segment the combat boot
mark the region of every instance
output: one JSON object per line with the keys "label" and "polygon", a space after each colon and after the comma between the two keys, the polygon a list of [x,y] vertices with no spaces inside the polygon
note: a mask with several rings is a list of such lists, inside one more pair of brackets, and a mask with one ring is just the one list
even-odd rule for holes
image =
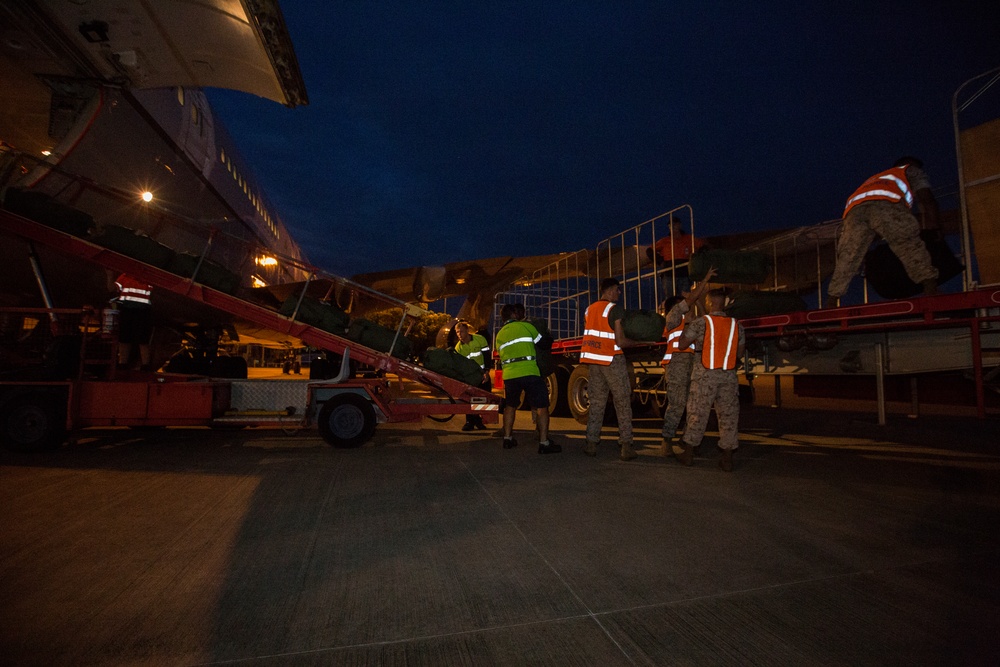
{"label": "combat boot", "polygon": [[664,437],[662,440],[661,445],[657,452],[658,456],[667,457],[671,454],[671,439]]}
{"label": "combat boot", "polygon": [[680,451],[675,454],[679,462],[686,466],[691,466],[693,463],[693,446],[681,440],[680,445]]}
{"label": "combat boot", "polygon": [[721,469],[726,472],[731,472],[733,468],[733,450],[729,449],[723,449],[720,456],[719,463]]}
{"label": "combat boot", "polygon": [[623,443],[620,447],[620,460],[625,461],[629,461],[635,459],[638,455],[634,450],[631,443]]}
{"label": "combat boot", "polygon": [[587,455],[593,457],[597,456],[597,443],[593,442],[587,441],[582,451]]}

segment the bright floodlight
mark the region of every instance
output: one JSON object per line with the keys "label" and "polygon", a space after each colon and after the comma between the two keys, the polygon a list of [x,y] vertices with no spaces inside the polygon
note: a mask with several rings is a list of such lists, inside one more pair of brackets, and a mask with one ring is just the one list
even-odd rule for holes
{"label": "bright floodlight", "polygon": [[149,191],[144,191],[141,196],[143,201],[148,203],[149,202],[153,199],[153,194]]}

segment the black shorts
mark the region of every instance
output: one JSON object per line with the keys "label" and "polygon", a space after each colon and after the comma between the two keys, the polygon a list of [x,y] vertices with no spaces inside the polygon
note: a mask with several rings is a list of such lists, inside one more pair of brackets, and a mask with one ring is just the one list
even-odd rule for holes
{"label": "black shorts", "polygon": [[152,335],[152,308],[147,306],[119,306],[119,342],[126,344],[133,344],[144,345],[149,343]]}
{"label": "black shorts", "polygon": [[521,405],[521,397],[524,393],[527,406],[531,408],[548,408],[549,404],[548,388],[546,384],[539,376],[531,375],[516,378],[504,381],[505,397],[506,405],[516,407]]}

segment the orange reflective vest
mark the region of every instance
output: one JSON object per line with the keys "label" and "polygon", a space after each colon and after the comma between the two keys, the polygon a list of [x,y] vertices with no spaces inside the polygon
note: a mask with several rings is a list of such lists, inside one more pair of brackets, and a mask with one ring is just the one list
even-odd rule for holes
{"label": "orange reflective vest", "polygon": [[913,195],[905,173],[907,167],[895,167],[872,176],[867,180],[848,198],[843,215],[845,217],[852,208],[858,204],[877,200],[895,202],[903,201],[908,207],[912,208],[913,200]]}
{"label": "orange reflective vest", "polygon": [[126,274],[122,274],[117,278],[116,283],[118,290],[118,294],[117,301],[121,303],[140,305],[151,305],[151,286],[136,279]]}
{"label": "orange reflective vest", "polygon": [[687,323],[687,315],[683,316],[679,325],[673,329],[664,333],[667,343],[664,355],[660,365],[666,366],[670,361],[674,354],[695,352],[696,348],[695,344],[693,343],[683,349],[679,347],[679,340]]}
{"label": "orange reflective vest", "polygon": [[580,362],[601,365],[610,365],[615,355],[622,354],[621,348],[616,344],[614,331],[608,320],[608,315],[616,303],[608,301],[596,301],[587,308],[585,315],[585,328],[581,346]]}
{"label": "orange reflective vest", "polygon": [[654,248],[656,252],[663,261],[669,263],[673,260],[684,261],[689,260],[692,254],[707,244],[704,240],[683,232],[681,233],[663,237],[656,241]]}
{"label": "orange reflective vest", "polygon": [[723,316],[716,316],[704,315],[705,331],[702,352],[702,363],[706,369],[734,369],[736,365],[739,339],[738,327],[736,319]]}

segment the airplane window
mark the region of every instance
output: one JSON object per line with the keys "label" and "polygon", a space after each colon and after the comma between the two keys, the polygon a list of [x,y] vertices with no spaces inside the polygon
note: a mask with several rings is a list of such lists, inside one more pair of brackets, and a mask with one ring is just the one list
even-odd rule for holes
{"label": "airplane window", "polygon": [[224,148],[220,148],[220,160],[224,165],[226,162],[226,158]]}
{"label": "airplane window", "polygon": [[177,87],[177,98],[180,105],[184,107],[185,101],[185,96],[183,87]]}

